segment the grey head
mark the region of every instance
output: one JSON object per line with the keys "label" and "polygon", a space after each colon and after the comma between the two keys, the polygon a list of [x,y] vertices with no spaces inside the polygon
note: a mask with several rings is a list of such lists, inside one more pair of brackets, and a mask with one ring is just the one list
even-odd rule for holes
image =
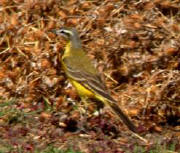
{"label": "grey head", "polygon": [[62,27],[64,28],[56,29],[55,29],[51,31],[57,35],[59,35],[65,38],[66,40],[71,42],[73,46],[73,47],[80,48],[81,48],[81,43],[78,32],[77,31],[75,28],[66,27]]}

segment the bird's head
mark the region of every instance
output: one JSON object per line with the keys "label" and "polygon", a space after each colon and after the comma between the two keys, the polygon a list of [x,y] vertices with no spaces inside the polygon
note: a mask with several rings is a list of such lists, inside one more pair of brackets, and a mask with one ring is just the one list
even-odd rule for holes
{"label": "bird's head", "polygon": [[71,40],[76,39],[79,37],[78,34],[77,30],[74,28],[63,27],[63,28],[58,29],[54,29],[51,31],[57,35],[63,36],[64,38],[71,41]]}
{"label": "bird's head", "polygon": [[73,47],[78,48],[82,47],[81,46],[81,42],[77,31],[75,28],[64,27],[59,29],[54,29],[51,31],[57,35],[59,35],[65,38],[66,40],[71,42],[73,46]]}

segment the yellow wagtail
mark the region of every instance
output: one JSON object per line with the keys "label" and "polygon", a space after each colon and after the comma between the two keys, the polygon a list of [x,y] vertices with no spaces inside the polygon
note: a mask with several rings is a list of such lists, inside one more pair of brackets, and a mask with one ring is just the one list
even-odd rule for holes
{"label": "yellow wagtail", "polygon": [[62,28],[57,30],[53,30],[53,31],[56,35],[60,35],[64,37],[67,41],[67,45],[66,45],[64,53],[62,57],[62,65],[65,72],[72,85],[75,87],[79,95],[82,99],[87,98],[94,98],[102,102],[107,106],[109,106],[114,113],[124,122],[131,131],[136,132],[137,132],[136,127],[130,120],[123,112],[119,107],[116,101],[111,97],[106,88],[105,84],[102,80],[98,72],[86,54],[82,48],[81,42],[77,31],[73,28]]}

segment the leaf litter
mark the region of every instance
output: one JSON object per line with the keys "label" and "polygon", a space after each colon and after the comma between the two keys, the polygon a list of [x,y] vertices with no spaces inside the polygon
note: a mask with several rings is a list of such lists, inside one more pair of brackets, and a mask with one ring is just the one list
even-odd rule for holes
{"label": "leaf litter", "polygon": [[[71,148],[89,153],[95,152],[104,153],[114,153],[133,152],[137,145],[144,147],[148,153],[156,144],[175,144],[174,152],[179,150],[180,131],[180,79],[180,19],[180,6],[178,0],[165,0],[139,1],[97,0],[89,1],[71,0],[67,1],[63,0],[51,0],[45,1],[33,0],[4,0],[0,2],[0,47],[0,127],[1,131],[0,138],[0,142],[1,146],[11,145],[16,151],[20,148],[25,152],[29,151],[33,153],[36,149],[43,150],[48,145],[52,144],[56,147],[62,149]],[[123,123],[117,120],[114,116],[107,108],[101,109],[102,105],[93,100],[86,106],[81,102],[75,90],[69,85],[60,64],[61,57],[65,43],[65,41],[51,33],[51,29],[63,27],[64,26],[76,27],[80,34],[84,49],[102,74],[108,88],[119,105],[138,127],[141,136],[148,140],[149,144],[145,144],[130,133]]]}

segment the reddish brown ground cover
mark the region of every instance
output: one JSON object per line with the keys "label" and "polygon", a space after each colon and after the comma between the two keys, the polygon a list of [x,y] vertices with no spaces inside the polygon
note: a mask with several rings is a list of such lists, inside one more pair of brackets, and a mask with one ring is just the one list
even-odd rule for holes
{"label": "reddish brown ground cover", "polygon": [[[94,0],[90,1],[70,0],[0,0],[0,132],[0,149],[11,146],[16,153],[19,147],[25,152],[29,151],[33,152],[37,149],[42,150],[50,144],[61,149],[72,148],[81,152],[116,153],[133,152],[136,146],[142,146],[147,152],[155,146],[155,144],[166,145],[174,144],[174,152],[180,150],[179,139],[180,141],[180,119],[180,13],[180,4],[178,0],[127,1],[111,0]],[[65,42],[61,38],[54,35],[51,30],[63,26],[69,26],[77,28],[80,34],[84,48],[99,70],[103,75],[107,85],[113,96],[118,102],[120,107],[124,110],[138,127],[141,136],[147,139],[148,143],[145,143],[133,135],[128,130],[122,122],[115,118],[113,114],[106,108],[99,116],[93,113],[98,107],[91,102],[86,111],[75,91],[69,85],[60,65],[60,61]]]}

